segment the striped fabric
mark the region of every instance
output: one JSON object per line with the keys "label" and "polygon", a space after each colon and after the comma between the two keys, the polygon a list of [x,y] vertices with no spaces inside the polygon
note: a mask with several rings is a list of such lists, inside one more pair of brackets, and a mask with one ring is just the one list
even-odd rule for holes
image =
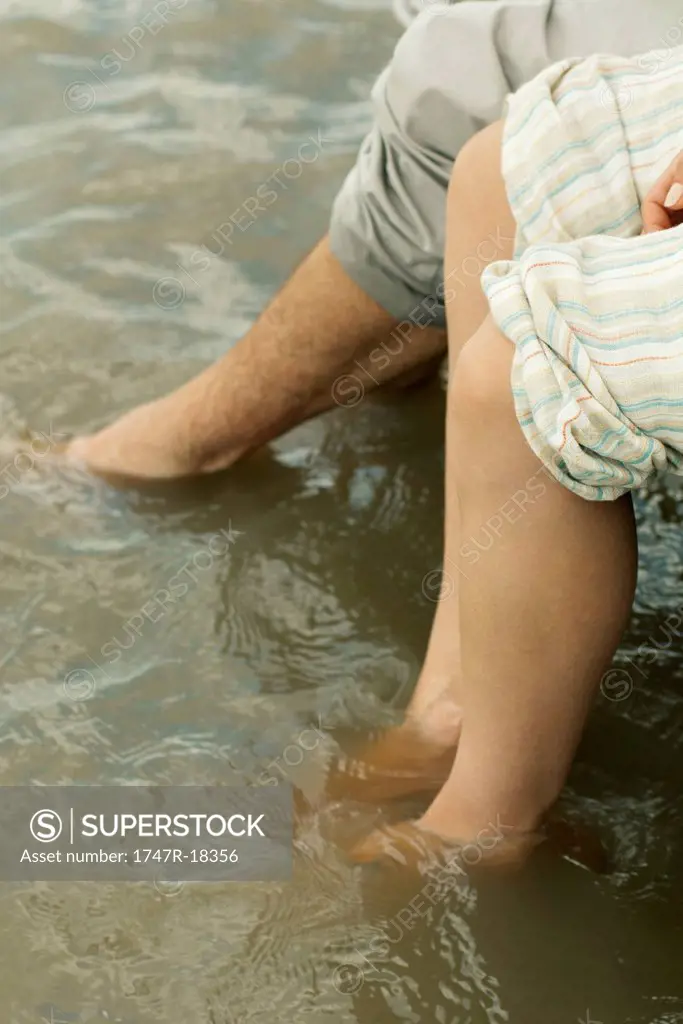
{"label": "striped fabric", "polygon": [[519,422],[532,449],[561,483],[589,500],[614,500],[663,468],[683,473],[683,228],[642,237],[641,203],[654,182],[683,147],[683,48],[628,60],[604,55],[553,66],[510,98],[503,143],[503,170],[509,200],[519,228],[516,260],[491,265],[482,280],[496,324],[516,346],[511,383]]}

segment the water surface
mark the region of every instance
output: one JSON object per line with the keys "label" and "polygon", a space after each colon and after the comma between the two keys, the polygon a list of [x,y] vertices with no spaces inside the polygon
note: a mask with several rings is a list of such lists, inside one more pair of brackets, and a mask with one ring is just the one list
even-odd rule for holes
{"label": "water surface", "polygon": [[[24,429],[82,432],[180,383],[234,343],[326,226],[329,205],[370,121],[369,88],[399,33],[385,2],[290,0],[170,3],[164,20],[139,0],[0,0],[0,346],[3,478],[0,518],[2,650],[0,654],[0,783],[222,783],[234,764],[255,773],[283,754],[305,727],[334,710],[321,743],[292,774],[314,789],[341,728],[368,728],[388,719],[406,701],[421,661],[433,608],[421,583],[440,561],[443,396],[437,384],[398,403],[361,403],[306,425],[279,442],[268,458],[202,483],[128,494],[46,469],[13,468],[14,445]],[[385,1024],[389,1022],[555,1024],[672,1024],[683,1019],[683,834],[683,658],[679,640],[662,626],[681,601],[681,489],[661,482],[639,498],[643,569],[636,613],[619,661],[624,670],[595,711],[568,789],[567,812],[593,824],[614,851],[615,873],[598,879],[566,861],[544,862],[514,881],[464,884],[408,929],[395,916],[419,892],[419,882],[395,872],[350,867],[315,814],[305,825],[291,884],[186,886],[176,894],[145,885],[3,885],[0,889],[0,1019],[11,1023],[120,1021],[126,1024]],[[240,532],[227,555],[207,563],[183,596],[132,639],[124,625],[223,528]],[[320,149],[298,176],[273,178],[309,139]],[[269,180],[277,195],[264,213],[245,203]],[[215,232],[227,222],[235,229],[219,247]],[[383,960],[375,954],[383,935],[390,945]]]}

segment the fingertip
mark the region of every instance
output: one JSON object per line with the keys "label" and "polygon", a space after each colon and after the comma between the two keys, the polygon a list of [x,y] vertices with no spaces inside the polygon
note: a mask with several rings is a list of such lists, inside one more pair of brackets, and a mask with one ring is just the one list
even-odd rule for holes
{"label": "fingertip", "polygon": [[683,210],[683,184],[679,183],[675,183],[671,187],[664,201],[664,207],[668,210]]}
{"label": "fingertip", "polygon": [[666,231],[672,227],[671,219],[666,210],[661,207],[650,204],[642,210],[643,222],[643,229],[642,234],[644,235]]}

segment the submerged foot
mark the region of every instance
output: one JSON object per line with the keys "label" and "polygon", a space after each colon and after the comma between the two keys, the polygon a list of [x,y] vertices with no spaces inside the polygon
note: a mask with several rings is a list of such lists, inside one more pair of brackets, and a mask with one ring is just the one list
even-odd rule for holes
{"label": "submerged foot", "polygon": [[450,698],[445,697],[419,717],[411,714],[403,724],[387,731],[366,745],[354,756],[341,755],[331,772],[326,788],[328,796],[334,799],[353,799],[359,801],[377,802],[437,790],[443,785],[451,770],[461,729],[462,717],[460,709]]}
{"label": "submerged foot", "polygon": [[542,834],[518,833],[498,823],[492,823],[482,830],[470,841],[440,835],[430,829],[420,820],[378,828],[354,846],[349,852],[350,859],[356,863],[369,863],[377,861],[393,861],[409,869],[421,871],[438,863],[462,875],[467,874],[469,869],[481,866],[504,868],[514,868],[523,864],[530,854],[543,840]]}
{"label": "submerged foot", "polygon": [[552,814],[544,824],[534,831],[520,831],[506,825],[498,819],[480,830],[472,839],[465,841],[442,835],[432,830],[425,819],[376,829],[352,848],[349,852],[350,859],[359,864],[390,860],[412,869],[420,869],[436,861],[465,872],[470,868],[481,866],[509,869],[522,867],[536,850],[542,847],[552,855],[564,858],[596,874],[606,874],[613,868],[605,847],[597,834],[588,829]]}

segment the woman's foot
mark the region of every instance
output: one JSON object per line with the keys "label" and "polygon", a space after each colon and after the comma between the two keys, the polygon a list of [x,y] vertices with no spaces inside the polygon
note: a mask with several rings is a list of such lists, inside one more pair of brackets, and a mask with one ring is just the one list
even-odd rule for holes
{"label": "woman's foot", "polygon": [[481,830],[470,840],[440,835],[427,827],[423,819],[378,828],[351,849],[348,856],[356,863],[367,863],[392,860],[409,869],[421,871],[439,864],[456,875],[464,876],[473,868],[480,866],[503,868],[515,868],[524,864],[532,852],[545,839],[541,833],[519,833],[500,822],[493,822]]}
{"label": "woman's foot", "polygon": [[412,707],[404,723],[383,733],[353,756],[342,755],[333,769],[327,784],[327,795],[333,799],[350,799],[375,803],[439,789],[448,778],[454,759],[462,723],[462,711],[447,693],[442,693],[440,697],[422,711]]}
{"label": "woman's foot", "polygon": [[470,869],[480,866],[507,869],[522,867],[533,853],[541,846],[552,855],[562,857],[596,874],[606,874],[613,868],[609,856],[598,835],[584,827],[552,815],[543,826],[534,831],[521,832],[499,820],[489,824],[468,841],[438,834],[430,829],[424,817],[417,822],[406,822],[377,829],[349,850],[350,859],[359,864],[392,860],[408,868],[420,870],[437,862],[454,875],[467,874]]}

